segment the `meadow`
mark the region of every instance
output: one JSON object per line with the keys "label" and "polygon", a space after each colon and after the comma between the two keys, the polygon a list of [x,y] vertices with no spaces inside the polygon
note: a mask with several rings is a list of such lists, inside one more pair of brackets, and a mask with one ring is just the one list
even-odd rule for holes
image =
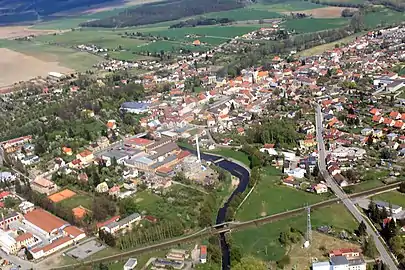
{"label": "meadow", "polygon": [[[286,247],[280,245],[278,240],[280,233],[290,228],[294,228],[304,232],[306,231],[306,215],[304,212],[302,214],[290,218],[277,221],[260,226],[232,233],[232,238],[234,243],[242,248],[242,254],[250,254],[267,261],[277,261],[286,253]],[[357,228],[358,224],[352,216],[342,204],[335,204],[330,206],[318,209],[312,211],[311,216],[311,221],[313,229],[325,225],[331,226],[336,230],[341,230],[343,229],[352,232]]]}
{"label": "meadow", "polygon": [[376,202],[377,200],[386,202],[390,203],[394,205],[403,206],[401,207],[405,208],[405,194],[401,193],[400,192],[396,190],[397,191],[392,191],[383,193],[375,196],[373,198]]}
{"label": "meadow", "polygon": [[307,18],[303,19],[293,19],[285,21],[283,25],[287,30],[294,31],[299,34],[304,33],[308,33],[320,31],[337,28],[344,27],[349,23],[348,19],[342,18],[328,18],[330,19],[322,18]]}
{"label": "meadow", "polygon": [[280,182],[281,172],[277,169],[273,167],[268,167],[264,169],[261,180],[254,190],[242,206],[238,211],[236,217],[237,220],[244,221],[253,219],[286,211],[291,210],[309,205],[331,198],[332,195],[324,195],[326,194],[318,195],[314,194],[281,185]]}
{"label": "meadow", "polygon": [[249,8],[237,9],[228,11],[216,12],[204,14],[204,17],[213,18],[227,18],[236,21],[254,20],[267,19],[279,18],[283,16],[277,12],[273,12],[268,10],[263,10],[254,8],[247,7]]}
{"label": "meadow", "polygon": [[401,12],[399,12],[387,9],[383,9],[378,12],[373,12],[367,13],[364,17],[364,22],[367,27],[372,28],[388,25],[401,22],[405,20],[405,13]]}
{"label": "meadow", "polygon": [[284,3],[278,3],[270,4],[272,3],[267,4],[263,3],[259,4],[255,4],[251,6],[251,8],[275,12],[299,11],[325,7],[322,5],[316,4],[309,1],[287,1]]}

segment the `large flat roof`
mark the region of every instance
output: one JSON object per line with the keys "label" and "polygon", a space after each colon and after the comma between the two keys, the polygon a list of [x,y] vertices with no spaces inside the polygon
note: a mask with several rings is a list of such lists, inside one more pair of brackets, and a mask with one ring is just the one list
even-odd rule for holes
{"label": "large flat roof", "polygon": [[61,219],[42,209],[37,208],[30,212],[24,215],[24,218],[28,221],[45,231],[49,233],[56,229],[57,229],[69,223]]}

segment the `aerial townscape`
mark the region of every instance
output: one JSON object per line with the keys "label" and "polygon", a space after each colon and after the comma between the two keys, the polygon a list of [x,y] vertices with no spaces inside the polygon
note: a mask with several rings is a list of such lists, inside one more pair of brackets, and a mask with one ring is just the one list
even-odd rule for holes
{"label": "aerial townscape", "polygon": [[203,0],[165,0],[131,1],[87,0],[55,1],[0,0],[0,194],[0,269],[42,270],[47,269],[104,270],[160,269],[235,270],[398,270],[405,269],[405,4],[402,0]]}

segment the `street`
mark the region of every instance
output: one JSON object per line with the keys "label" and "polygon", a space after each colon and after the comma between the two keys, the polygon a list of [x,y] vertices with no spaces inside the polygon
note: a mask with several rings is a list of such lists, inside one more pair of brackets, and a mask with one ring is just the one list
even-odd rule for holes
{"label": "street", "polygon": [[320,105],[316,103],[316,133],[318,144],[319,162],[319,169],[322,175],[329,186],[334,193],[343,203],[348,210],[349,210],[359,223],[363,221],[366,225],[368,234],[373,237],[378,251],[379,251],[382,261],[392,270],[399,270],[396,264],[386,249],[385,244],[379,236],[374,230],[368,222],[362,215],[353,202],[333,179],[327,170],[326,165],[326,153],[324,141],[323,136],[323,126],[322,122],[323,120],[322,113]]}

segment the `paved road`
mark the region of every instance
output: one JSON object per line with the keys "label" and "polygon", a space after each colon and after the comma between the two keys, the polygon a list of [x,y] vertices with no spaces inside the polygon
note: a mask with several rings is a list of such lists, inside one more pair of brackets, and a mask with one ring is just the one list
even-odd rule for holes
{"label": "paved road", "polygon": [[343,203],[356,219],[360,223],[362,220],[366,225],[368,234],[373,237],[377,248],[380,254],[382,260],[387,266],[388,264],[390,270],[399,270],[396,264],[386,249],[385,244],[383,241],[367,221],[362,215],[353,202],[340,187],[334,180],[330,175],[326,168],[326,153],[325,146],[323,138],[323,127],[322,123],[323,119],[320,105],[316,103],[316,129],[318,145],[319,161],[319,168],[325,180],[335,194]]}

